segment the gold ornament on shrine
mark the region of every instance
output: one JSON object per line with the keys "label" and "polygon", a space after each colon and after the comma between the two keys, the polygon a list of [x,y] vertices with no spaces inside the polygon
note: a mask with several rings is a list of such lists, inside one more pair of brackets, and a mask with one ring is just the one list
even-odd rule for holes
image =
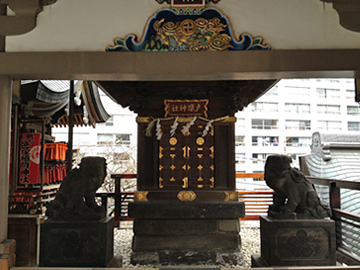
{"label": "gold ornament on shrine", "polygon": [[180,201],[193,201],[195,200],[197,196],[195,192],[191,191],[182,191],[180,192],[179,192],[177,196]]}
{"label": "gold ornament on shrine", "polygon": [[136,191],[138,192],[134,192],[134,201],[139,202],[146,202],[148,201],[147,197],[148,193],[148,191]]}

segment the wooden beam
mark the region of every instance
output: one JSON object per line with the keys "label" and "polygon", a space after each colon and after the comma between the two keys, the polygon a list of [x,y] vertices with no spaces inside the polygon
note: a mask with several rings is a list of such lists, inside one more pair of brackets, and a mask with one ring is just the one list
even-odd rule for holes
{"label": "wooden beam", "polygon": [[271,79],[290,78],[351,78],[360,77],[360,66],[358,60],[360,56],[360,49],[330,49],[328,50],[286,50],[252,51],[197,52],[9,52],[0,52],[0,74],[8,75],[15,79],[59,79],[136,81],[157,81],[211,80],[209,81],[220,80]]}

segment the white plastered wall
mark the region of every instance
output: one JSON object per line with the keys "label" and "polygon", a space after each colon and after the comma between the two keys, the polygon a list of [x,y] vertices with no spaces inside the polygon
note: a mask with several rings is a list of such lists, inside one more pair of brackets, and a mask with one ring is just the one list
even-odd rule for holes
{"label": "white plastered wall", "polygon": [[[168,4],[159,4],[154,0],[58,0],[54,5],[45,6],[43,11],[38,15],[36,28],[29,33],[19,36],[9,36],[6,40],[6,52],[23,51],[104,51],[107,45],[112,45],[115,37],[124,37],[128,34],[133,33],[140,39],[148,18],[159,9],[169,7]],[[332,4],[324,3],[318,0],[223,0],[216,4],[209,4],[208,7],[216,7],[230,19],[235,36],[239,37],[240,33],[247,32],[254,36],[262,36],[275,50],[286,49],[317,49],[360,48],[360,33],[349,31],[340,26],[337,12],[332,8]]]}

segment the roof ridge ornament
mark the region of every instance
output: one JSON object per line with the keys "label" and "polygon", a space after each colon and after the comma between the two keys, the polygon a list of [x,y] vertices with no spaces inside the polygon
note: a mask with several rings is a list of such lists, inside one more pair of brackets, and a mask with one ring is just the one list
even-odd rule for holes
{"label": "roof ridge ornament", "polygon": [[324,161],[330,161],[332,157],[331,156],[330,147],[330,143],[322,141],[321,134],[318,132],[314,132],[312,136],[311,152],[314,153],[320,153]]}
{"label": "roof ridge ornament", "polygon": [[15,13],[15,16],[0,15],[0,35],[5,36],[16,35],[20,35],[28,32],[32,30],[36,27],[36,19],[38,14],[43,10],[43,6],[53,4],[58,0],[4,0],[0,0],[0,4],[7,6]]}

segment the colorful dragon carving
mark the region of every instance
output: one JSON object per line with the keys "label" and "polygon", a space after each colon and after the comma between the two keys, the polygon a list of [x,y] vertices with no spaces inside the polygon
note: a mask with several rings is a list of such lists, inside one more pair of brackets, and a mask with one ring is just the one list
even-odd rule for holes
{"label": "colorful dragon carving", "polygon": [[119,51],[123,50],[134,51],[212,51],[235,50],[266,50],[271,48],[266,44],[262,44],[263,38],[258,36],[254,38],[250,35],[246,33],[242,34],[239,40],[235,39],[229,26],[228,19],[215,8],[208,8],[203,11],[200,16],[195,15],[189,16],[179,16],[174,11],[167,9],[160,10],[149,19],[148,24],[141,41],[137,43],[137,37],[131,34],[123,38],[114,38],[115,45],[106,47],[106,51]]}

